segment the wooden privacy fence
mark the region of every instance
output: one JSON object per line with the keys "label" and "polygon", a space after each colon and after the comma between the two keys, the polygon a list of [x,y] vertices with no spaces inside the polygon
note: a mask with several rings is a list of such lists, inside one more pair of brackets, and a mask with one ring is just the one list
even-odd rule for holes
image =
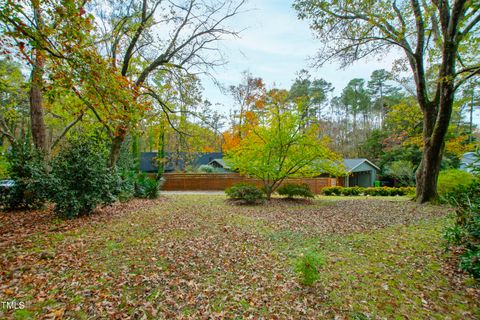
{"label": "wooden privacy fence", "polygon": [[[245,177],[235,173],[221,174],[215,174],[211,173],[199,174],[166,173],[164,176],[166,180],[161,190],[172,191],[213,191],[224,190],[237,183],[250,183],[259,187],[263,187],[261,180]],[[324,187],[337,186],[337,178],[288,178],[282,183],[288,183],[307,184],[312,192],[319,194]]]}

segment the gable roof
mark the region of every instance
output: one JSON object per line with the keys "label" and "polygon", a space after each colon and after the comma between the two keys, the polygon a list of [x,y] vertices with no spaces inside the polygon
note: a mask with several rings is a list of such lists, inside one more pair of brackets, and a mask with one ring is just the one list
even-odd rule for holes
{"label": "gable roof", "polygon": [[355,158],[353,159],[345,159],[344,158],[343,163],[347,170],[347,172],[354,172],[355,169],[364,163],[366,163],[377,170],[380,170],[380,168],[367,159],[365,158]]}
{"label": "gable roof", "polygon": [[225,169],[230,169],[230,168],[225,162],[223,159],[214,159],[207,164],[210,165],[213,163],[216,163],[220,166]]}

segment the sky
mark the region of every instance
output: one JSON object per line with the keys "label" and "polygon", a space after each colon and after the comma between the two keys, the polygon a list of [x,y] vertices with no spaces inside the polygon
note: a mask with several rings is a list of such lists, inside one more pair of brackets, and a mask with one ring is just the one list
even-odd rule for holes
{"label": "sky", "polygon": [[[261,77],[266,83],[268,88],[275,87],[289,89],[294,80],[297,72],[303,69],[308,69],[314,78],[322,78],[332,83],[335,88],[334,92],[337,96],[352,78],[363,78],[368,79],[374,70],[383,69],[390,70],[396,55],[392,54],[380,60],[373,57],[369,60],[357,63],[344,70],[340,70],[338,65],[333,63],[318,69],[311,68],[312,58],[321,46],[320,40],[314,38],[307,21],[300,21],[292,7],[293,0],[250,0],[245,7],[244,12],[231,21],[230,25],[237,30],[242,30],[239,38],[222,41],[220,48],[229,62],[225,65],[217,68],[213,74],[216,79],[226,87],[239,84],[242,79],[242,71],[248,71],[255,77]],[[233,100],[216,86],[212,80],[203,75],[202,82],[204,89],[204,98],[217,105],[217,109],[225,113],[234,107]]]}

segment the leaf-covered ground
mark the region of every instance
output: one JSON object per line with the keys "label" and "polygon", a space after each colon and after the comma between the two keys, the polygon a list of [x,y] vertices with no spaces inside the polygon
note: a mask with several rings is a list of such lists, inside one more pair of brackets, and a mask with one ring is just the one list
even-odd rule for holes
{"label": "leaf-covered ground", "polygon": [[[447,209],[434,206],[419,206],[404,199],[320,198],[309,204],[275,200],[269,205],[249,207],[229,205],[221,195],[172,195],[154,202],[136,201],[103,210],[96,215],[72,221],[53,219],[50,211],[30,213],[0,213],[0,302],[24,302],[25,309],[12,310],[0,305],[0,318],[81,319],[125,319],[129,318],[148,319],[180,318],[185,319],[289,319],[386,319],[399,318],[422,319],[474,319],[480,316],[480,295],[475,283],[468,277],[457,273],[444,250],[441,238],[442,229],[447,222]],[[321,280],[308,289],[299,285],[292,267],[294,260],[306,250],[316,250],[328,259],[321,271]]]}

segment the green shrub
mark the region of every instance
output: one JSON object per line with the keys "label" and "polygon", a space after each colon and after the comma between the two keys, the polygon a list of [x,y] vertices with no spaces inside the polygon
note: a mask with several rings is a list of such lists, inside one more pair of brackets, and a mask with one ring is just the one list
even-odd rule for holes
{"label": "green shrub", "polygon": [[415,167],[410,161],[402,160],[398,160],[385,165],[385,175],[394,179],[395,179],[395,186],[411,186],[415,185]]}
{"label": "green shrub", "polygon": [[145,173],[138,173],[135,183],[135,190],[134,197],[140,198],[155,199],[159,197],[159,191],[163,180],[158,180],[151,178]]}
{"label": "green shrub", "polygon": [[365,188],[357,186],[353,187],[335,187],[338,188],[338,193],[345,196],[357,196],[365,193]]}
{"label": "green shrub", "polygon": [[398,189],[399,191],[398,195],[402,195],[400,196],[407,195],[415,195],[416,191],[416,187],[402,187]]}
{"label": "green shrub", "polygon": [[121,202],[125,202],[135,197],[135,184],[138,173],[137,171],[123,168],[118,168],[117,166],[119,190],[118,194],[118,198]]}
{"label": "green shrub", "polygon": [[71,218],[91,213],[98,205],[107,205],[114,202],[119,191],[118,179],[115,173],[107,165],[107,147],[102,143],[90,138],[77,138],[69,141],[68,145],[61,150],[58,156],[55,157],[52,162],[51,185],[51,201],[55,203],[55,213],[62,217]]}
{"label": "green shrub", "polygon": [[8,162],[8,174],[9,178],[15,181],[15,185],[5,194],[1,198],[0,200],[4,210],[33,209],[41,208],[47,200],[49,187],[48,182],[49,180],[46,171],[46,165],[41,156],[29,143],[23,143],[12,146],[7,154],[6,158]]}
{"label": "green shrub", "polygon": [[475,279],[480,279],[480,179],[477,179],[468,185],[460,185],[456,187],[442,196],[442,200],[456,207],[456,219],[453,225],[446,228],[444,232],[444,237],[450,245],[460,246],[463,250],[460,259],[460,268],[470,273]]}
{"label": "green shrub", "polygon": [[224,173],[225,171],[224,169],[220,168],[216,168],[210,165],[200,165],[197,170],[198,171],[204,173]]}
{"label": "green shrub", "polygon": [[448,169],[450,170],[441,171],[438,178],[437,189],[438,194],[441,196],[453,190],[460,185],[467,185],[474,180],[474,176],[471,174],[465,171],[457,169]]}
{"label": "green shrub", "polygon": [[295,197],[310,198],[314,198],[315,196],[313,192],[312,192],[307,184],[292,184],[288,183],[290,184],[285,184],[279,188],[278,187],[277,193],[282,196],[286,196],[286,197],[291,199]]}
{"label": "green shrub", "polygon": [[297,258],[294,268],[297,275],[301,284],[306,286],[310,286],[314,284],[320,277],[319,268],[325,264],[325,258],[321,255],[316,252],[312,251],[308,251]]}
{"label": "green shrub", "polygon": [[330,196],[334,194],[332,187],[326,187],[322,189],[322,193],[327,196]]}
{"label": "green shrub", "polygon": [[322,189],[322,193],[325,195],[330,196],[338,196],[342,194],[343,187],[339,186],[334,186],[336,187],[327,187]]}
{"label": "green shrub", "polygon": [[352,189],[348,187],[346,188],[342,188],[339,190],[341,195],[346,196],[351,196],[352,194]]}
{"label": "green shrub", "polygon": [[0,179],[7,179],[9,175],[9,165],[4,152],[2,151],[0,151]]}
{"label": "green shrub", "polygon": [[333,195],[354,196],[362,195],[369,196],[397,196],[411,195],[415,194],[416,187],[403,187],[399,188],[383,187],[372,187],[366,188],[355,186],[357,187],[328,187],[323,189],[322,192],[325,195],[329,196]]}
{"label": "green shrub", "polygon": [[390,191],[394,188],[385,187],[381,187],[380,189],[379,187],[379,195],[382,196],[391,196],[392,191]]}
{"label": "green shrub", "polygon": [[203,165],[199,166],[198,170],[199,172],[208,173],[212,173],[216,170],[215,169],[213,166],[207,165]]}
{"label": "green shrub", "polygon": [[234,200],[238,200],[248,204],[254,204],[264,199],[265,197],[264,193],[258,188],[254,185],[245,183],[238,183],[229,188],[224,191],[230,199]]}

